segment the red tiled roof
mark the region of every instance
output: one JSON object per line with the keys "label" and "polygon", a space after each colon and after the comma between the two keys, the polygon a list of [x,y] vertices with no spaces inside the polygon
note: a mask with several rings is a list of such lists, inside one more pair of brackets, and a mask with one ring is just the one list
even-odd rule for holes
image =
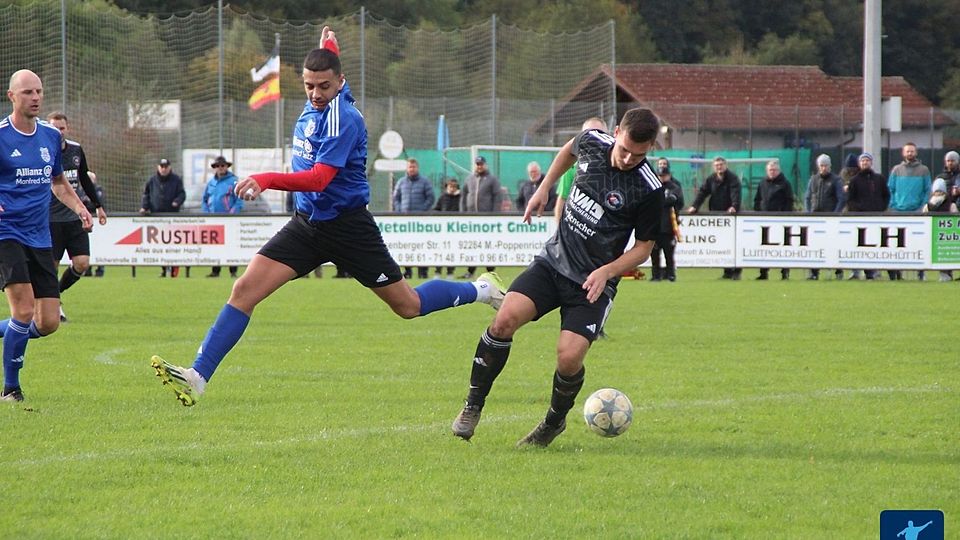
{"label": "red tiled roof", "polygon": [[[616,66],[616,80],[621,102],[625,98],[651,108],[668,124],[677,129],[744,130],[793,130],[799,121],[802,130],[829,131],[856,128],[862,121],[862,77],[831,77],[815,66],[757,66],[690,64],[622,64]],[[882,77],[881,96],[902,95],[903,126],[929,126],[932,104],[900,77]],[[561,103],[585,101],[594,101],[595,88],[609,85],[611,69],[606,63],[575,86]],[[953,124],[952,120],[935,108],[934,123],[938,126]],[[572,119],[573,125],[582,119]]]}

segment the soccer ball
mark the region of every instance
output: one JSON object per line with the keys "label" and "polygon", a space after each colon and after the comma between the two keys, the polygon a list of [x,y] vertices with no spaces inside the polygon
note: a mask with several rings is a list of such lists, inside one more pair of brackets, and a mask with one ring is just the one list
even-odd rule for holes
{"label": "soccer ball", "polygon": [[627,396],[618,390],[611,388],[604,388],[596,391],[588,397],[584,404],[584,418],[588,427],[594,432],[605,437],[615,437],[626,431],[632,422],[633,410],[632,404]]}

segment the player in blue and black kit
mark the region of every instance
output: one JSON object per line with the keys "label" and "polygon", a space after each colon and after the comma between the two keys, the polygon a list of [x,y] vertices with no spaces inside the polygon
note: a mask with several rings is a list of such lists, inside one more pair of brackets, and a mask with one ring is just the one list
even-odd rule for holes
{"label": "player in blue and black kit", "polygon": [[[576,163],[576,172],[570,194],[563,207],[557,231],[534,261],[512,284],[494,320],[482,335],[475,352],[466,404],[452,424],[453,434],[466,440],[472,437],[493,382],[505,366],[515,332],[526,323],[539,319],[555,309],[560,308],[561,330],[557,345],[557,362],[550,407],[544,419],[517,445],[546,446],[566,428],[565,418],[584,382],[584,359],[593,341],[597,339],[611,309],[621,274],[635,268],[647,259],[660,232],[664,190],[659,178],[646,161],[646,154],[653,146],[659,130],[659,120],[649,109],[636,108],[627,111],[612,136],[599,130],[586,130],[563,146],[525,210],[523,220],[529,224],[533,212],[540,216],[558,177]],[[632,234],[637,242],[625,251]]]}
{"label": "player in blue and black kit", "polygon": [[59,287],[51,249],[49,214],[51,193],[78,215],[84,228],[92,227],[91,215],[64,176],[61,164],[61,135],[58,129],[37,119],[44,98],[41,79],[28,69],[13,73],[7,94],[13,105],[13,113],[0,122],[0,282],[10,306],[11,318],[0,321],[0,331],[3,335],[3,361],[4,383],[0,399],[7,401],[20,401],[24,400],[18,375],[23,365],[28,339],[47,336],[59,327]]}
{"label": "player in blue and black kit", "polygon": [[302,73],[304,87],[308,100],[293,132],[292,173],[262,173],[243,179],[237,184],[236,193],[248,201],[254,199],[265,189],[276,189],[295,192],[296,214],[252,259],[245,273],[235,282],[230,298],[202,343],[192,367],[188,369],[170,364],[155,355],[151,362],[162,382],[171,385],[183,406],[193,405],[225,356],[241,337],[256,305],[288,281],[307,274],[325,262],[332,262],[370,289],[403,318],[412,318],[447,308],[479,301],[498,307],[505,291],[496,274],[484,274],[473,284],[433,279],[413,289],[403,278],[400,268],[388,252],[376,223],[366,207],[369,201],[369,185],[366,177],[367,133],[364,122],[341,72],[338,47],[333,33],[324,27],[321,42],[323,48],[312,50],[305,58]]}

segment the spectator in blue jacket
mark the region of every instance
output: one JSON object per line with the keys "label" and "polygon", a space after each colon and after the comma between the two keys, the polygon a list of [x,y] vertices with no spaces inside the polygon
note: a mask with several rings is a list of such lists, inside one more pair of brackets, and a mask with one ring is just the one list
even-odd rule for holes
{"label": "spectator in blue jacket", "polygon": [[[890,209],[897,212],[920,212],[930,197],[932,180],[930,170],[921,163],[917,156],[917,146],[913,143],[908,141],[902,148],[903,162],[893,167],[888,178],[888,186],[890,193]],[[888,274],[891,280],[902,280],[902,272],[898,270],[889,270]],[[918,279],[922,281],[924,277],[924,271],[918,271]]]}
{"label": "spectator in blue jacket", "polygon": [[[243,200],[236,196],[234,191],[238,178],[228,168],[233,165],[222,156],[218,156],[211,165],[215,172],[207,184],[201,202],[201,208],[204,213],[222,213],[235,214],[240,212],[243,207]],[[221,266],[213,266],[207,277],[219,277],[221,272]],[[231,277],[237,277],[238,266],[230,266],[229,269]]]}
{"label": "spectator in blue jacket", "polygon": [[[395,187],[393,195],[393,210],[398,213],[423,213],[432,211],[436,198],[433,187],[430,180],[421,176],[419,172],[419,162],[411,157],[407,162],[406,175],[400,178]],[[428,266],[418,267],[418,278],[428,278]],[[412,267],[405,267],[404,277],[408,279],[412,278]]]}

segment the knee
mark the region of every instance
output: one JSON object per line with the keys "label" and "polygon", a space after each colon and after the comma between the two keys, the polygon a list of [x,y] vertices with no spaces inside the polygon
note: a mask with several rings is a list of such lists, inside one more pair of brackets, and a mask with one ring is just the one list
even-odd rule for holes
{"label": "knee", "polygon": [[58,313],[56,318],[44,318],[37,323],[37,331],[43,336],[47,336],[57,331],[59,327],[60,322]]}
{"label": "knee", "polygon": [[81,274],[85,272],[89,267],[89,259],[79,259],[74,261],[72,265],[75,271]]}
{"label": "knee", "polygon": [[499,311],[494,320],[489,327],[490,334],[498,338],[504,338],[502,339],[512,338],[521,325],[519,320],[506,314],[503,314]]}

